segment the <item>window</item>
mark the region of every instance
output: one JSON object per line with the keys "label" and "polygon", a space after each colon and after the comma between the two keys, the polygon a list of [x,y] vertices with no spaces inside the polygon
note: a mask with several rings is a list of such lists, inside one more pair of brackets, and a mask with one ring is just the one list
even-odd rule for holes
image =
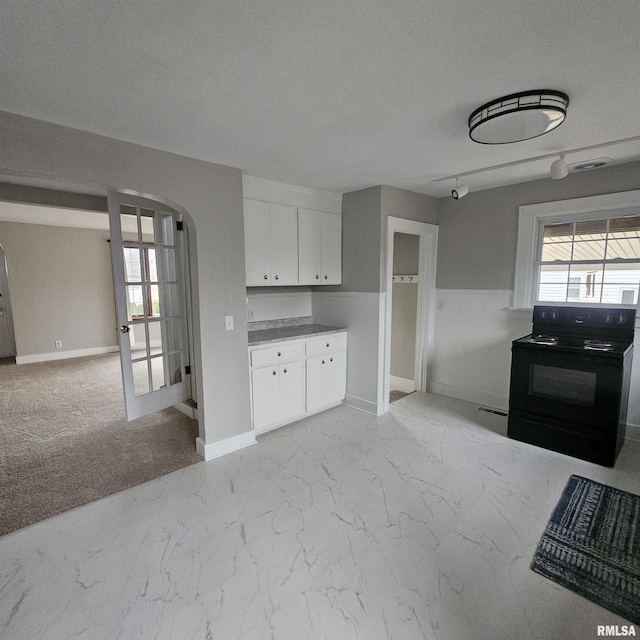
{"label": "window", "polygon": [[160,307],[156,251],[154,247],[125,246],[123,249],[125,266],[125,282],[140,284],[127,285],[127,302],[130,321],[140,320],[146,317],[151,318],[160,317]]}
{"label": "window", "polygon": [[612,306],[623,304],[640,305],[640,191],[630,191],[605,195],[520,206],[513,309],[529,309],[535,304],[600,304]]}
{"label": "window", "polygon": [[540,222],[538,255],[535,266],[536,280],[535,285],[535,302],[585,302],[606,304],[612,306],[623,304],[637,304],[640,285],[640,215],[570,222]]}

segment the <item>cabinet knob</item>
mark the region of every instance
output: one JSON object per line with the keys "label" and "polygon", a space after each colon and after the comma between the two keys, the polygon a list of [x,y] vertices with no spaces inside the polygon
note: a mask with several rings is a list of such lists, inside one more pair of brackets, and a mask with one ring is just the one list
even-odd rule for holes
{"label": "cabinet knob", "polygon": [[279,358],[281,356],[281,352],[279,352],[277,354]]}
{"label": "cabinet knob", "polygon": [[287,373],[287,369],[285,367],[284,371],[285,375]]}
{"label": "cabinet knob", "polygon": [[268,275],[264,275],[264,279],[267,280],[268,280]]}
{"label": "cabinet knob", "polygon": [[330,361],[331,362],[333,362],[333,358],[331,356]]}
{"label": "cabinet knob", "polygon": [[330,343],[326,343],[326,347],[329,348],[330,347]]}
{"label": "cabinet knob", "polygon": [[278,280],[279,278],[279,276],[277,275],[275,275],[275,280]]}
{"label": "cabinet knob", "polygon": [[327,280],[328,278],[328,276],[326,275],[324,275],[324,279]]}
{"label": "cabinet knob", "polygon": [[322,364],[325,364],[325,360],[322,360]]}
{"label": "cabinet knob", "polygon": [[275,370],[271,373],[274,375],[276,375],[276,371]]}
{"label": "cabinet knob", "polygon": [[317,279],[319,279],[319,275],[317,273],[315,277]]}

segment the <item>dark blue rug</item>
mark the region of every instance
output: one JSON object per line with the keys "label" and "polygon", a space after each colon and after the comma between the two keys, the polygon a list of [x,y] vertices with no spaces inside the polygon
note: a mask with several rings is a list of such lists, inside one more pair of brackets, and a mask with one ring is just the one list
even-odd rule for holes
{"label": "dark blue rug", "polygon": [[540,541],[531,565],[533,570],[636,624],[640,624],[640,496],[613,488],[573,474],[568,482]]}

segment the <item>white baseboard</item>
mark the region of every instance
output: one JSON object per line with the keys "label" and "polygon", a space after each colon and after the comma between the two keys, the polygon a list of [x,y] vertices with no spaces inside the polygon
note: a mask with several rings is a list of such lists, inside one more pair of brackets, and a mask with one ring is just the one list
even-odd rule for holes
{"label": "white baseboard", "polygon": [[173,405],[173,408],[177,410],[185,415],[190,418],[197,420],[198,418],[198,414],[197,410],[183,402],[179,403],[180,404]]}
{"label": "white baseboard", "polygon": [[434,393],[489,406],[489,407],[506,411],[508,410],[508,397],[465,388],[431,381],[429,390]]}
{"label": "white baseboard", "polygon": [[359,398],[351,395],[347,395],[344,401],[346,405],[364,412],[377,416],[383,415],[384,411],[384,402],[377,403]]}
{"label": "white baseboard", "polygon": [[625,439],[631,441],[640,443],[640,425],[627,424],[626,429],[626,435]]}
{"label": "white baseboard", "polygon": [[390,378],[390,385],[391,389],[401,391],[406,393],[410,393],[415,391],[415,382],[413,379],[409,379],[391,375]]}
{"label": "white baseboard", "polygon": [[255,432],[252,430],[247,432],[211,443],[204,443],[200,437],[196,438],[196,450],[199,455],[207,461],[220,457],[249,446],[256,443]]}
{"label": "white baseboard", "polygon": [[20,356],[16,356],[16,364],[26,364],[82,357],[118,352],[119,346],[110,346],[108,347],[99,347],[83,349],[45,353]]}

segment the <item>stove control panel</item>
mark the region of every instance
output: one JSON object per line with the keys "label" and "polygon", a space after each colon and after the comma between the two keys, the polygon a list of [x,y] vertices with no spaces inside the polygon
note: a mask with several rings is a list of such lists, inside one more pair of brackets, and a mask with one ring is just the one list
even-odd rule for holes
{"label": "stove control panel", "polygon": [[633,331],[635,324],[636,310],[631,308],[594,308],[539,306],[534,306],[533,325],[545,325],[559,327],[574,327],[579,326],[597,329],[602,328],[620,330]]}

